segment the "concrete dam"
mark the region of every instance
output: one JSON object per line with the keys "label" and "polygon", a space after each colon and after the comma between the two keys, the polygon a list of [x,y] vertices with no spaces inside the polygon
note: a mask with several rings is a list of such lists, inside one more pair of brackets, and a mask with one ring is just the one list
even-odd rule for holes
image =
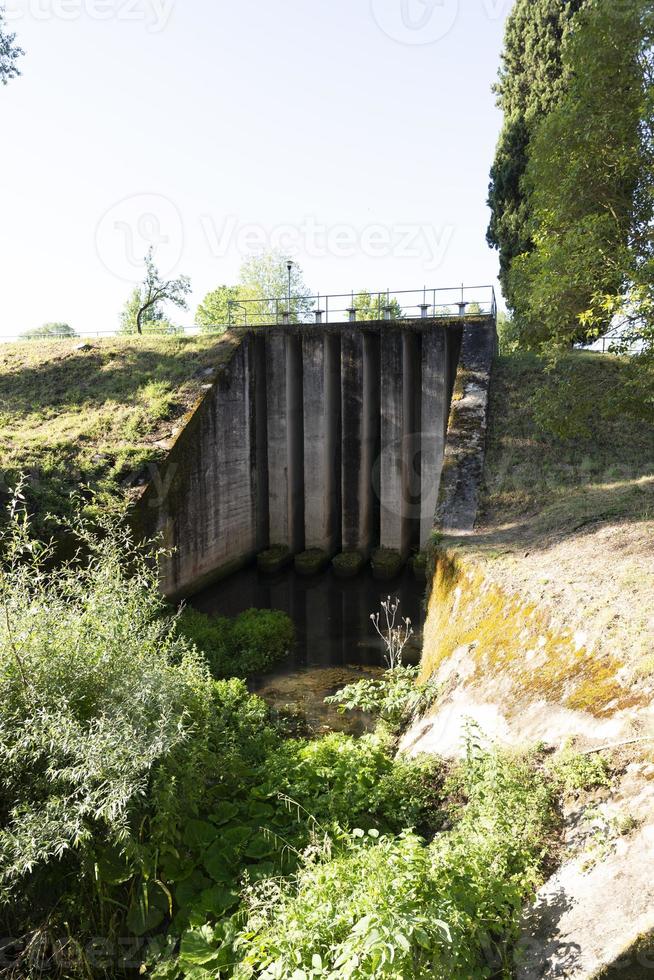
{"label": "concrete dam", "polygon": [[[330,557],[340,552],[359,552],[366,560],[376,548],[392,549],[404,559],[425,544],[434,528],[448,437],[448,421],[455,381],[474,376],[476,359],[488,369],[495,339],[495,318],[475,315],[351,323],[287,324],[233,330],[219,345],[226,349],[200,400],[141,499],[143,531],[161,535],[170,555],[161,561],[162,590],[171,598],[189,594],[244,565],[270,547],[287,548],[291,556],[316,548]],[[450,511],[464,492],[459,477],[450,489]]]}

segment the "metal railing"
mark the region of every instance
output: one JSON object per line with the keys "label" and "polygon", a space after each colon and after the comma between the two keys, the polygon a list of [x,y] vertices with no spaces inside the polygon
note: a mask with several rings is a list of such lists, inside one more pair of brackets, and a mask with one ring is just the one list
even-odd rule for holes
{"label": "metal railing", "polygon": [[373,292],[363,291],[337,294],[293,295],[287,297],[245,299],[229,302],[228,325],[262,326],[295,323],[303,324],[445,317],[496,316],[497,306],[494,286],[463,286],[410,290]]}
{"label": "metal railing", "polygon": [[[399,319],[497,317],[497,304],[494,286],[484,286],[432,288],[424,287],[414,290],[371,292],[363,291],[338,294],[294,295],[283,298],[255,298],[229,302],[227,319],[221,323],[174,327],[158,331],[145,327],[144,334],[171,335],[196,335],[202,333],[221,333],[233,326],[272,326],[286,323],[311,324]],[[85,339],[115,336],[128,336],[132,334],[117,330],[83,330],[71,337],[52,336],[32,339],[57,340]],[[23,335],[0,336],[0,343],[29,340]]]}
{"label": "metal railing", "polygon": [[583,345],[582,349],[596,353],[607,354],[612,354],[617,352],[629,355],[636,355],[642,352],[646,346],[643,340],[637,340],[625,345],[622,333],[619,329],[613,329],[592,343],[587,345]]}

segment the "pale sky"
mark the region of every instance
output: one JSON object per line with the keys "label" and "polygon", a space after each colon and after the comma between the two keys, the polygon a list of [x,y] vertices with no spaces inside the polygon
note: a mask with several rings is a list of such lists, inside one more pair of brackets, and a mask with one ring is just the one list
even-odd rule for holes
{"label": "pale sky", "polygon": [[7,19],[27,55],[21,60],[22,76],[0,89],[2,127],[0,257],[0,334],[8,336],[53,320],[68,321],[78,332],[115,329],[125,298],[142,276],[142,257],[152,241],[162,273],[192,277],[191,311],[171,315],[175,322],[191,324],[197,303],[215,286],[236,281],[242,260],[258,248],[280,246],[301,264],[307,284],[320,293],[493,283],[498,271],[497,255],[486,246],[488,173],[501,121],[492,92],[510,0],[7,0]]}

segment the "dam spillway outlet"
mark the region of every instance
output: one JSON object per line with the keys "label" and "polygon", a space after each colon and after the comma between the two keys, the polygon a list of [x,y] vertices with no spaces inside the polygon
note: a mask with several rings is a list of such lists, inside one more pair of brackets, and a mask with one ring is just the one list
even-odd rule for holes
{"label": "dam spillway outlet", "polygon": [[[162,564],[162,589],[171,598],[188,594],[260,556],[259,566],[273,571],[296,558],[301,570],[321,567],[341,553],[368,561],[374,553],[379,574],[383,574],[392,552],[401,563],[426,543],[433,529],[454,383],[464,330],[494,331],[494,320],[466,324],[459,319],[427,319],[310,325],[291,324],[242,330],[230,358],[190,418],[163,465],[159,483],[168,489],[165,494],[145,493],[143,503],[151,533],[161,533],[172,553]],[[340,559],[342,572],[353,565]]]}

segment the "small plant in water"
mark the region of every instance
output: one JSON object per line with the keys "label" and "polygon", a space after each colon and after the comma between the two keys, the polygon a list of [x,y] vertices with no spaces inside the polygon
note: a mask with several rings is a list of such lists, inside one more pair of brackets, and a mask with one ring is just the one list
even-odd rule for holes
{"label": "small plant in water", "polygon": [[417,683],[419,668],[402,665],[403,652],[413,633],[410,618],[398,617],[400,599],[388,597],[381,603],[382,613],[372,613],[370,618],[386,649],[384,657],[387,667],[382,679],[364,679],[340,689],[332,696],[325,699],[325,703],[338,705],[341,712],[349,710],[362,710],[377,716],[396,733],[413,718],[426,710],[438,695],[440,688],[433,679],[421,684]]}
{"label": "small plant in water", "polygon": [[381,602],[384,620],[379,612],[371,614],[370,618],[377,632],[385,644],[386,649],[385,660],[389,670],[393,670],[402,665],[402,657],[404,649],[413,633],[410,618],[400,617],[400,622],[396,624],[400,602],[400,598],[388,596],[386,600]]}

